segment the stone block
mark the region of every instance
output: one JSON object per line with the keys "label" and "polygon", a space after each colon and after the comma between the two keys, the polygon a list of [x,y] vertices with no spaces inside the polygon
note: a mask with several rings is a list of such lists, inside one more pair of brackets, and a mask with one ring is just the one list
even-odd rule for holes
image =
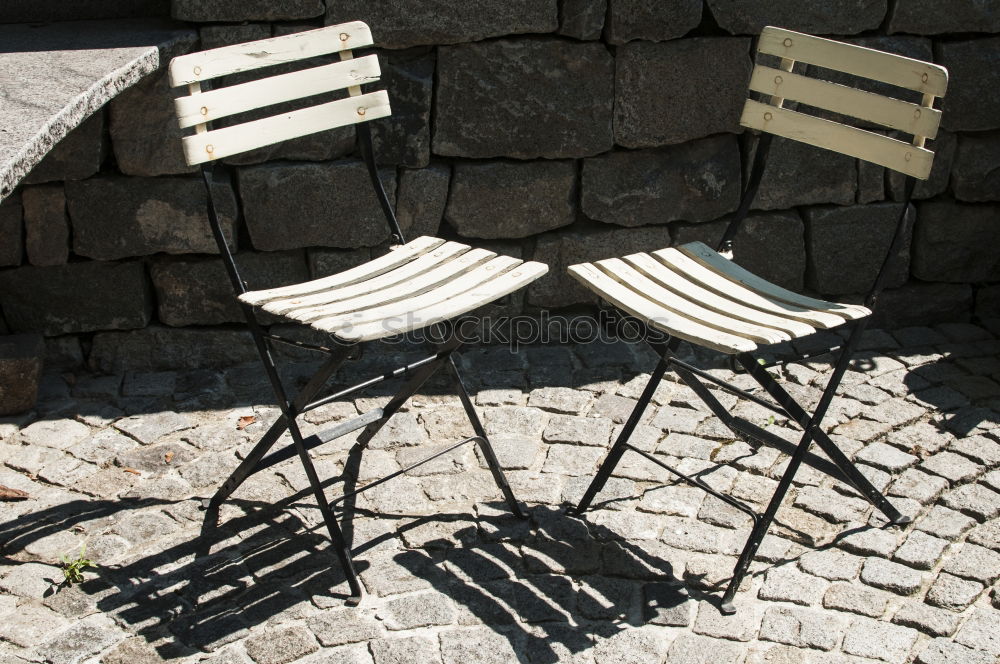
{"label": "stone block", "polygon": [[698,222],[716,219],[737,208],[740,194],[740,159],[736,136],[720,135],[669,147],[634,151],[616,151],[585,160],[582,173],[582,207],[585,215],[593,219],[625,226],[636,226],[680,220]]}
{"label": "stone block", "polygon": [[50,336],[99,330],[124,330],[144,327],[151,319],[152,303],[142,262],[109,263],[105,262],[83,262],[49,267],[25,267],[0,273],[0,303],[11,330],[19,332],[38,332]]}
{"label": "stone block", "polygon": [[477,158],[504,156],[525,159],[583,157],[605,152],[613,146],[612,119],[614,91],[614,62],[606,48],[601,43],[577,43],[553,39],[503,40],[439,48],[433,149],[436,154]]}
{"label": "stone block", "polygon": [[[244,315],[235,298],[230,281],[221,259],[184,258],[180,259],[164,258],[150,263],[150,274],[157,297],[159,321],[169,326],[206,325],[245,321]],[[304,254],[300,251],[289,252],[243,253],[236,256],[240,274],[251,290],[276,287],[308,280],[309,276]]]}
{"label": "stone block", "polygon": [[[78,255],[99,260],[111,260],[128,257],[149,255],[160,252],[173,254],[194,253],[219,253],[209,225],[207,193],[201,180],[190,178],[132,178],[117,176],[100,176],[82,182],[66,182],[66,198],[73,231],[73,251]],[[235,231],[237,211],[234,193],[228,182],[215,182],[213,192],[223,229],[231,246],[235,246]]]}
{"label": "stone block", "polygon": [[399,174],[395,214],[401,229],[407,239],[411,239],[425,235],[437,235],[444,215],[452,172],[448,164],[436,163],[426,168],[418,169],[402,169]]}
{"label": "stone block", "polygon": [[[847,156],[791,140],[775,137],[771,146],[760,187],[752,205],[753,209],[785,209],[797,206],[826,203],[846,206],[855,204],[858,179],[857,160]],[[748,166],[753,154],[747,156]]]}
{"label": "stone block", "polygon": [[973,205],[953,203],[946,201],[930,201],[918,203],[916,225],[913,238],[912,261],[912,272],[914,277],[928,281],[960,283],[988,281],[1000,279],[1000,261],[994,248],[997,233],[1000,228],[1000,205]]}
{"label": "stone block", "polygon": [[949,69],[949,87],[942,104],[942,127],[952,131],[979,131],[1000,128],[1000,36],[978,39],[941,42],[935,45],[935,61]]}
{"label": "stone block", "polygon": [[24,246],[23,235],[23,208],[19,196],[15,195],[7,198],[0,205],[0,246],[0,266],[16,266],[21,264]]}
{"label": "stone block", "polygon": [[698,0],[683,0],[675,2],[663,3],[656,0],[609,0],[606,39],[611,44],[622,44],[634,40],[664,41],[682,37],[700,24],[702,15],[702,2]]}
{"label": "stone block", "polygon": [[947,33],[982,32],[1000,32],[1000,14],[992,3],[979,0],[953,0],[946,4],[930,0],[897,0],[893,5],[889,16],[888,29],[890,33],[903,33],[933,35]]}
{"label": "stone block", "polygon": [[175,19],[194,22],[279,21],[312,18],[323,15],[325,8],[323,0],[287,0],[277,3],[266,0],[172,0],[171,14]]}
{"label": "stone block", "polygon": [[309,249],[307,258],[311,277],[315,279],[337,273],[360,265],[372,259],[374,253],[368,248],[349,250],[323,249]]}
{"label": "stone block", "polygon": [[509,34],[548,33],[558,29],[558,0],[522,0],[449,3],[445,8],[436,0],[390,0],[374,3],[367,0],[339,0],[327,3],[326,25],[356,20],[366,21],[372,28],[376,45],[389,48],[404,48],[409,46],[451,44],[476,41]]}
{"label": "stone block", "polygon": [[[809,208],[804,212],[808,255],[807,282],[810,288],[823,294],[835,294],[867,292],[872,286],[891,244],[901,210],[900,204],[888,203],[843,207],[826,206]],[[885,286],[890,288],[905,285],[909,275],[911,233],[907,233],[886,277]],[[907,211],[911,229],[915,211],[912,206]]]}
{"label": "stone block", "polygon": [[979,288],[976,294],[976,299],[975,308],[976,314],[980,319],[993,318],[1000,318],[1000,285],[993,285]]}
{"label": "stone block", "polygon": [[[738,123],[744,101],[742,93],[746,88],[751,68],[748,38],[694,38],[661,43],[639,42],[626,44],[617,50],[615,65],[615,92],[614,135],[615,143],[631,149],[678,143],[716,133],[743,131]],[[692,72],[713,72],[710,78],[692,76]]]}
{"label": "stone block", "polygon": [[559,11],[560,22],[557,32],[562,35],[582,40],[596,40],[600,38],[605,21],[608,5],[608,0],[560,0]]}
{"label": "stone block", "polygon": [[773,0],[763,3],[752,0],[708,0],[708,6],[720,27],[731,33],[757,35],[765,26],[774,25],[797,31],[816,34],[847,35],[878,28],[887,12],[887,0],[853,0],[849,2],[828,3],[803,2],[799,0]]}
{"label": "stone block", "polygon": [[575,304],[597,302],[596,296],[575,281],[566,271],[566,267],[573,264],[626,255],[630,253],[660,249],[670,245],[670,232],[667,226],[652,226],[643,228],[629,229],[570,231],[542,235],[538,239],[534,253],[535,259],[547,262],[550,272],[529,285],[527,295],[529,304],[542,307],[563,307]]}
{"label": "stone block", "polygon": [[576,219],[577,181],[576,161],[560,160],[556,161],[509,162],[460,162],[455,165],[450,194],[445,211],[445,219],[463,236],[493,239],[524,237],[571,224]]}
{"label": "stone block", "polygon": [[388,91],[392,106],[392,116],[374,121],[372,126],[377,162],[381,165],[401,165],[413,168],[421,168],[427,166],[430,160],[431,134],[430,130],[435,60],[432,55],[426,54],[405,57],[401,54],[381,55],[382,79],[379,85]]}
{"label": "stone block", "polygon": [[41,266],[57,265],[66,263],[69,255],[69,221],[66,210],[65,192],[62,184],[26,187],[23,191],[21,198],[24,211],[25,243],[28,260],[32,265]]}
{"label": "stone block", "polygon": [[0,24],[9,23],[25,23],[59,21],[70,21],[92,19],[108,19],[165,16],[169,15],[170,0],[75,0],[71,3],[54,0],[40,2],[36,0],[7,0],[0,8]]}
{"label": "stone block", "polygon": [[198,168],[188,166],[183,155],[181,137],[189,132],[179,128],[176,118],[173,99],[188,94],[186,87],[173,88],[169,86],[166,69],[141,81],[123,92],[110,102],[110,118],[109,127],[112,146],[119,170],[125,175],[144,176],[175,175],[195,172]]}
{"label": "stone block", "polygon": [[[376,245],[389,237],[389,229],[375,195],[364,163],[359,160],[341,160],[330,163],[274,163],[240,169],[238,177],[245,218],[252,243],[256,249],[271,251],[312,246],[351,248]],[[393,171],[385,170],[379,174],[391,202],[395,198],[396,184]]]}
{"label": "stone block", "polygon": [[967,284],[952,284],[911,282],[900,288],[887,290],[882,293],[872,319],[873,326],[889,329],[913,325],[925,325],[941,322],[969,321],[973,307],[973,288]]}
{"label": "stone block", "polygon": [[104,114],[100,111],[92,115],[67,134],[32,170],[24,179],[24,184],[35,184],[53,181],[85,179],[97,173],[107,153],[107,143],[104,136]]}
{"label": "stone block", "polygon": [[[936,153],[930,174],[927,180],[918,180],[915,185],[913,199],[918,200],[935,197],[947,190],[958,143],[957,135],[940,129],[937,137],[931,141],[925,146]],[[895,200],[902,200],[904,195],[904,185],[906,177],[900,173],[887,168],[886,186],[889,197]]]}
{"label": "stone block", "polygon": [[250,24],[237,24],[207,25],[199,27],[200,49],[210,49],[269,38],[273,35],[269,24],[252,23]]}
{"label": "stone block", "polygon": [[28,411],[35,406],[45,351],[44,339],[38,334],[0,335],[0,416],[12,415]]}
{"label": "stone block", "polygon": [[243,330],[186,328],[178,329],[155,325],[129,332],[103,332],[95,335],[88,362],[92,369],[106,373],[120,373],[125,370],[136,371],[159,371],[233,366],[241,363],[256,360],[258,356],[249,333]]}
{"label": "stone block", "polygon": [[[803,222],[795,211],[750,214],[744,219],[733,241],[734,261],[756,274],[778,285],[796,291],[801,291],[804,284],[806,265],[806,257]],[[714,249],[725,232],[728,220],[707,224],[674,224],[673,229],[674,244],[679,245],[693,241],[701,241]]]}
{"label": "stone block", "polygon": [[1000,169],[996,168],[1000,161],[1000,132],[987,134],[964,134],[959,139],[951,174],[951,185],[955,195],[959,200],[976,202],[1000,200]]}

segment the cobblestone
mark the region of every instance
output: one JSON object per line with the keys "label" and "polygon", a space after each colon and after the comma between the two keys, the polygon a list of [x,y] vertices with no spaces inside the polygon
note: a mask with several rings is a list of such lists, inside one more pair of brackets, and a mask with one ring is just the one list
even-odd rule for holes
{"label": "cobblestone", "polygon": [[975,581],[970,581],[942,572],[935,580],[927,592],[926,603],[953,611],[962,611],[978,598],[984,589],[983,585]]}
{"label": "cobblestone", "polygon": [[886,593],[842,582],[832,584],[823,597],[823,606],[830,609],[835,609],[859,614],[875,618],[881,617],[885,612],[891,595]]}
{"label": "cobblestone", "polygon": [[866,618],[858,618],[846,631],[843,644],[843,651],[850,654],[886,661],[895,664],[901,664],[907,660],[920,634],[916,630]]}
{"label": "cobblestone", "polygon": [[933,502],[948,488],[949,484],[944,478],[928,474],[912,468],[904,471],[889,488],[889,495],[911,498],[925,505]]}
{"label": "cobblestone", "polygon": [[995,659],[988,653],[970,648],[946,639],[938,638],[930,642],[919,654],[915,660],[915,664],[995,664]]}
{"label": "cobblestone", "polygon": [[955,637],[956,642],[976,649],[985,651],[994,657],[1000,657],[1000,631],[997,630],[997,626],[1000,622],[1000,612],[989,608],[977,607],[960,628]]}
{"label": "cobblestone", "polygon": [[908,600],[903,603],[892,618],[894,623],[913,628],[932,636],[951,636],[957,628],[961,619],[960,615],[946,610],[932,607],[918,600]]}
{"label": "cobblestone", "polygon": [[786,601],[798,604],[809,605],[818,604],[829,586],[827,582],[803,573],[792,567],[775,567],[768,571],[759,593],[759,598],[780,601]]}
{"label": "cobblestone", "polygon": [[[358,609],[342,606],[346,586],[329,551],[317,510],[301,496],[286,510],[260,510],[262,504],[277,505],[309,484],[295,459],[252,477],[226,504],[209,566],[195,558],[203,516],[191,495],[208,495],[278,413],[260,403],[267,386],[239,369],[215,372],[214,389],[193,392],[188,386],[207,381],[203,370],[93,378],[82,374],[71,389],[54,373],[46,379],[38,410],[42,417],[0,423],[0,484],[28,490],[31,500],[0,504],[0,536],[6,539],[0,577],[0,658],[40,659],[47,643],[56,662],[73,648],[92,662],[144,664],[168,658],[202,664],[561,661],[594,664],[629,661],[855,664],[903,660],[976,662],[994,646],[1000,553],[996,418],[981,402],[968,408],[960,391],[981,387],[979,354],[931,329],[903,332],[902,349],[872,336],[895,360],[874,359],[874,373],[850,372],[835,409],[839,430],[860,436],[834,439],[915,523],[883,528],[885,518],[852,490],[811,468],[802,468],[737,595],[737,615],[721,616],[713,599],[727,583],[749,530],[745,515],[670,477],[638,455],[628,453],[583,519],[568,518],[560,506],[578,501],[647,378],[634,372],[635,352],[529,348],[531,356],[487,352],[473,358],[494,363],[475,399],[515,494],[530,510],[528,521],[510,516],[480,453],[470,451],[375,488],[356,500],[363,512],[344,522],[368,594]],[[683,385],[664,380],[632,443],[760,510],[769,499],[788,457],[735,441]],[[358,479],[366,483],[440,443],[472,434],[458,399],[438,393],[419,394],[368,446]],[[45,563],[85,541],[104,578],[42,598],[60,570]],[[377,393],[310,412],[306,422],[317,429],[387,400]],[[810,401],[831,368],[816,362],[786,370],[796,395]],[[353,436],[315,450],[315,464],[324,478],[341,473]],[[527,366],[547,366],[550,356],[563,388]],[[936,351],[904,342],[906,336],[938,337]],[[795,442],[798,433],[775,422],[772,431]],[[258,419],[243,431],[235,425],[245,413]],[[307,376],[302,366],[292,364],[288,376]],[[167,620],[172,631],[148,632]]]}
{"label": "cobblestone", "polygon": [[864,565],[860,577],[863,582],[873,586],[901,594],[911,594],[917,591],[921,585],[923,578],[920,572],[913,570],[901,565],[879,558],[869,558]]}
{"label": "cobblestone", "polygon": [[991,519],[1000,513],[1000,494],[978,484],[967,484],[951,491],[942,497],[941,502],[948,507],[970,515],[980,521]]}
{"label": "cobblestone", "polygon": [[912,531],[893,555],[894,560],[919,569],[931,569],[937,562],[949,544],[947,540],[934,537],[921,531]]}
{"label": "cobblestone", "polygon": [[934,505],[928,513],[918,520],[914,527],[918,530],[950,540],[956,539],[976,524],[975,520],[956,511],[940,505]]}
{"label": "cobblestone", "polygon": [[760,633],[760,639],[805,648],[813,648],[826,651],[832,650],[840,644],[846,624],[840,614],[822,610],[775,606],[767,609],[764,615]]}
{"label": "cobblestone", "polygon": [[880,442],[876,442],[867,446],[855,456],[856,461],[860,461],[889,472],[899,472],[918,462],[918,457],[903,452],[892,446]]}

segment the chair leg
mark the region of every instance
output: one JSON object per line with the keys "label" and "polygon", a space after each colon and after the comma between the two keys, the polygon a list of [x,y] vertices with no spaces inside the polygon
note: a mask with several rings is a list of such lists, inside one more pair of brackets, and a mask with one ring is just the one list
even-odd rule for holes
{"label": "chair leg", "polygon": [[[257,471],[257,466],[266,454],[273,446],[284,432],[288,430],[287,418],[282,414],[261,438],[251,451],[208,501],[203,502],[203,508],[209,511],[209,516],[216,512],[224,501],[241,486],[246,479]],[[293,407],[297,413],[323,388],[329,378],[343,363],[349,354],[351,347],[342,347],[325,361],[294,400]]]}
{"label": "chair leg", "polygon": [[808,430],[803,433],[796,451],[791,458],[787,467],[771,499],[765,512],[756,521],[749,537],[734,568],[733,575],[723,597],[720,610],[723,614],[730,615],[735,613],[734,597],[781,504],[793,479],[808,451],[812,437],[812,432]]}
{"label": "chair leg", "polygon": [[362,591],[352,559],[350,551],[335,516],[328,503],[321,483],[312,461],[304,444],[302,436],[297,424],[293,421],[289,427],[290,432],[297,452],[308,479],[322,516],[326,524],[333,548],[340,562],[348,582],[351,594],[346,603],[351,606],[355,606],[361,601]]}
{"label": "chair leg", "polygon": [[571,514],[579,515],[586,511],[597,494],[602,490],[624,453],[629,448],[628,441],[639,422],[655,391],[659,385],[669,365],[667,358],[669,353],[676,349],[676,342],[672,339],[668,344],[668,350],[663,353],[659,361],[629,417],[612,447],[599,468],[597,473],[578,505],[570,510]]}
{"label": "chair leg", "polygon": [[[300,408],[320,389],[327,379],[346,358],[350,351],[348,347],[342,347],[340,351],[325,362],[292,404],[288,399],[266,339],[249,306],[242,305],[256,347],[285,423],[293,439],[293,444],[305,471],[330,535],[332,545],[347,579],[351,594],[347,601],[348,605],[356,605],[361,600],[362,590],[341,530],[330,508],[300,431],[296,419]],[[273,426],[270,433],[281,428]],[[306,395],[307,390],[313,393]]]}
{"label": "chair leg", "polygon": [[448,368],[464,409],[478,439],[478,443],[496,484],[501,491],[512,513],[519,518],[525,519],[529,516],[524,512],[516,498],[500,465],[491,443],[469,396],[453,357],[449,357],[449,363]]}
{"label": "chair leg", "polygon": [[774,379],[771,375],[748,354],[741,354],[737,359],[752,376],[804,430],[811,431],[816,443],[839,469],[850,483],[876,507],[881,511],[893,525],[902,525],[911,521],[910,517],[901,514],[885,497],[857,468],[820,427],[821,422],[827,411],[849,363],[853,340],[859,329],[864,329],[858,326],[837,362],[833,373],[813,414],[809,415]]}

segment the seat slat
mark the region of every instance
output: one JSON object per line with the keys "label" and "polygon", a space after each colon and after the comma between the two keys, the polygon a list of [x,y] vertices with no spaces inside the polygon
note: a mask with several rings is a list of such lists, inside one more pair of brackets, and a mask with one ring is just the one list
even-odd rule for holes
{"label": "seat slat", "polygon": [[660,306],[680,316],[720,331],[749,339],[757,343],[766,345],[791,340],[791,335],[775,329],[752,324],[706,308],[680,297],[645,276],[620,259],[615,258],[598,261],[595,265],[611,278],[643,295]]}
{"label": "seat slat", "polygon": [[815,332],[815,328],[803,322],[772,314],[740,304],[717,294],[684,277],[649,255],[640,253],[627,256],[623,259],[649,278],[667,288],[678,298],[686,298],[704,307],[756,325],[774,328],[795,337],[800,337]]}
{"label": "seat slat", "polygon": [[798,112],[747,99],[740,120],[742,126],[766,132],[858,158],[925,180],[929,177],[934,155],[931,151],[876,133]]}
{"label": "seat slat", "polygon": [[937,135],[941,114],[939,110],[842,85],[768,67],[757,65],[753,71],[749,86],[751,90],[765,94],[799,102],[815,107],[873,122],[914,135],[933,138]]}
{"label": "seat slat", "polygon": [[746,338],[726,333],[701,324],[679,315],[657,304],[608,276],[591,264],[585,263],[571,266],[567,269],[570,274],[588,288],[619,308],[642,320],[654,328],[699,345],[703,345],[729,354],[753,351],[757,344]]}
{"label": "seat slat", "polygon": [[359,96],[348,98],[232,126],[187,136],[182,139],[184,155],[188,165],[195,165],[286,140],[338,127],[389,116],[391,111],[386,91],[376,91]]}
{"label": "seat slat", "polygon": [[238,296],[241,301],[257,306],[279,298],[305,296],[337,287],[351,285],[372,278],[403,265],[443,244],[444,240],[428,236],[421,236],[391,251],[386,254],[348,270],[317,279],[287,286],[248,292]]}
{"label": "seat slat", "polygon": [[832,302],[806,296],[778,286],[758,276],[739,265],[723,257],[702,242],[691,242],[679,247],[680,251],[732,281],[739,283],[769,298],[782,301],[802,308],[833,313],[846,319],[859,319],[871,314],[870,310],[862,306]]}
{"label": "seat slat", "polygon": [[775,27],[769,26],[762,30],[758,43],[759,52],[835,70],[917,91],[939,97],[944,96],[947,88],[948,74],[945,68],[918,60],[850,44],[843,43]]}
{"label": "seat slat", "polygon": [[[281,313],[286,316],[304,322],[310,323],[317,319],[369,309],[381,305],[412,297],[432,289],[449,280],[464,278],[464,274],[497,255],[493,252],[482,249],[473,249],[462,254],[445,259],[418,274],[402,278],[390,285],[372,290],[356,296],[345,299],[334,293],[327,294],[330,302],[305,307],[297,306]],[[405,268],[384,275],[387,277]],[[265,305],[265,310],[269,310],[272,305]]]}
{"label": "seat slat", "polygon": [[213,78],[302,59],[370,46],[374,42],[369,27],[360,20],[347,23],[261,40],[203,51],[173,58],[169,66],[169,79],[171,87],[209,80]]}
{"label": "seat slat", "polygon": [[279,315],[286,315],[294,311],[345,300],[374,293],[382,289],[390,288],[414,278],[442,263],[469,251],[470,246],[454,242],[447,242],[431,252],[422,255],[395,269],[368,280],[302,297],[286,298],[269,302],[261,307],[267,312]]}
{"label": "seat slat", "polygon": [[818,328],[830,328],[838,326],[845,321],[845,317],[823,312],[819,312],[787,303],[770,299],[743,285],[730,280],[675,249],[667,249],[653,252],[653,256],[684,276],[715,292],[721,296],[750,307],[757,308],[772,314],[800,321]]}
{"label": "seat slat", "polygon": [[433,288],[398,301],[340,315],[335,315],[314,320],[310,323],[315,328],[330,332],[406,315],[411,309],[424,309],[440,303],[478,286],[521,264],[521,260],[506,256],[496,256],[485,263],[482,263],[462,275],[460,279],[454,279],[438,284]]}
{"label": "seat slat", "polygon": [[530,260],[488,281],[447,300],[410,312],[399,320],[385,320],[354,327],[333,333],[343,340],[351,342],[363,342],[403,333],[450,319],[489,303],[522,287],[546,273],[548,269],[546,265]]}
{"label": "seat slat", "polygon": [[184,128],[270,105],[372,82],[379,80],[380,70],[377,56],[369,55],[364,57],[270,77],[175,99],[174,105],[180,127]]}

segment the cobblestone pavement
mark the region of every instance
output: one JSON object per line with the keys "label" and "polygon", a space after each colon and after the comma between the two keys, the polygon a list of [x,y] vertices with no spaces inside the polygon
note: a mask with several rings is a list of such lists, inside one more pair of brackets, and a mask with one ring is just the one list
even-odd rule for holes
{"label": "cobblestone pavement", "polygon": [[[955,324],[870,334],[825,423],[837,442],[914,523],[891,529],[853,490],[804,467],[736,600],[738,614],[722,618],[716,604],[749,529],[747,517],[695,489],[670,483],[639,455],[627,455],[593,510],[580,519],[564,514],[566,503],[578,500],[652,368],[650,353],[629,345],[472,350],[461,358],[477,391],[476,401],[518,497],[530,507],[527,522],[509,516],[477,452],[466,447],[361,496],[354,519],[345,524],[368,595],[357,610],[343,606],[346,587],[296,459],[252,477],[223,508],[220,527],[203,532],[198,498],[209,495],[276,415],[257,367],[117,376],[47,375],[37,413],[0,424],[0,485],[26,491],[31,499],[0,503],[0,663],[39,661],[137,664],[165,660],[205,664],[554,662],[787,663],[996,663],[1000,657],[1000,340],[980,327]],[[757,452],[730,437],[682,385],[666,380],[644,418],[636,443],[758,507],[770,494],[786,458],[766,448]],[[320,474],[337,478],[346,465],[358,470],[351,486],[392,471],[446,443],[471,434],[457,399],[434,382],[371,443],[358,465],[347,436],[315,451]],[[83,584],[55,591],[60,553],[75,557],[82,545],[100,567]],[[307,415],[310,431],[385,402],[384,392],[329,405]],[[786,369],[787,382],[798,398],[814,402],[829,366],[813,363]],[[757,406],[738,405],[739,414],[793,440],[797,434]],[[347,365],[354,376],[410,354],[394,348]],[[309,374],[306,365],[290,364],[288,374],[300,382]],[[344,489],[339,478],[329,488],[331,497]]]}

